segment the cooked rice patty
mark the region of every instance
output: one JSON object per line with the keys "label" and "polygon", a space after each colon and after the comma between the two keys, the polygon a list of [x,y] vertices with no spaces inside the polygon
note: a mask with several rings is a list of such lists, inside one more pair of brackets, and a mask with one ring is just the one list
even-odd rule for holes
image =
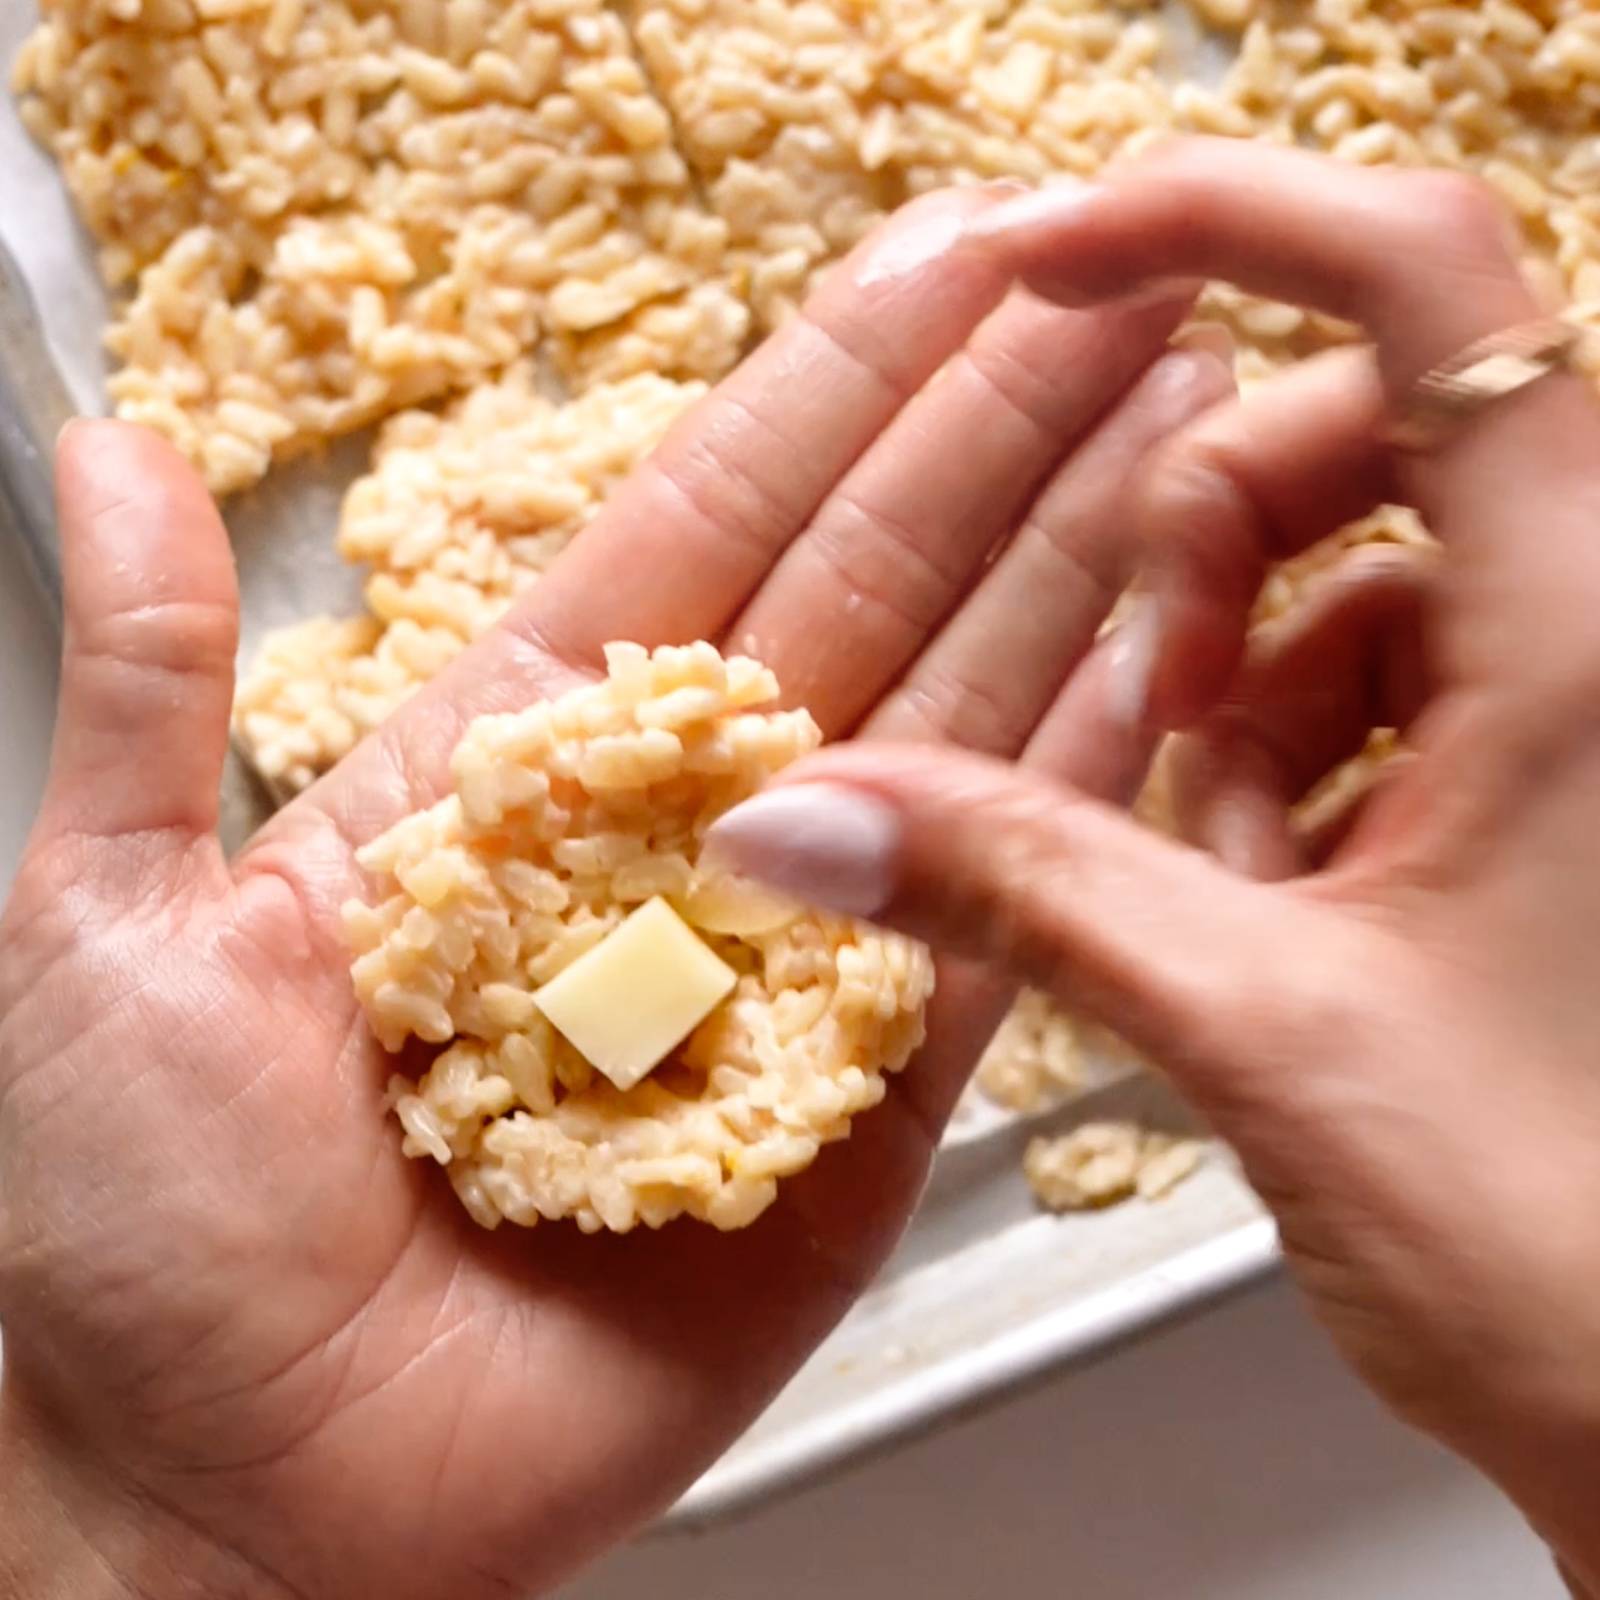
{"label": "cooked rice patty", "polygon": [[[806,1168],[825,1142],[846,1136],[851,1116],[876,1104],[919,1043],[934,971],[922,946],[850,920],[808,911],[700,867],[700,845],[711,822],[821,740],[809,713],[773,709],[779,686],[766,668],[703,643],[682,647],[608,646],[606,680],[517,713],[480,718],[469,728],[453,758],[454,794],[370,842],[357,858],[380,889],[376,907],[353,901],[344,911],[356,990],[374,1032],[390,1051],[415,1038],[443,1047],[419,1084],[398,1075],[389,1084],[408,1155],[439,1160],[471,1214],[484,1226],[573,1217],[585,1231],[660,1225],[684,1213],[725,1229],[746,1226],[774,1201],[778,1179]],[[635,1088],[618,1090],[539,1011],[534,993],[610,935],[640,904],[663,897],[738,979],[731,993]]]}

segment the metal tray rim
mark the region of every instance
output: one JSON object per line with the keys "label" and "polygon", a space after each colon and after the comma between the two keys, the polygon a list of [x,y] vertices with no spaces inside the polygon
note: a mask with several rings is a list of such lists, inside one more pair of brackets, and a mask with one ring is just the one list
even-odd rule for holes
{"label": "metal tray rim", "polygon": [[1127,1342],[1276,1276],[1282,1261],[1276,1226],[1270,1216],[1260,1216],[1101,1290],[1036,1317],[974,1351],[951,1355],[826,1417],[814,1419],[738,1461],[712,1467],[659,1522],[660,1532],[691,1533],[711,1528],[800,1486],[809,1486],[917,1437],[941,1430],[1062,1369],[1094,1360]]}

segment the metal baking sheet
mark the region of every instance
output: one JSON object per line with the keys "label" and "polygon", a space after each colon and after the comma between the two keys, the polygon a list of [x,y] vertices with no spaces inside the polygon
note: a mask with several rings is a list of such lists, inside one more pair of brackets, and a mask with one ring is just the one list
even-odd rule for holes
{"label": "metal baking sheet", "polygon": [[[1278,1259],[1274,1227],[1223,1152],[1163,1201],[1057,1218],[1036,1212],[1020,1175],[1020,1154],[1028,1134],[1096,1116],[1138,1114],[1174,1128],[1185,1125],[1181,1107],[1159,1083],[1100,1061],[1084,1094],[1044,1118],[1023,1122],[972,1100],[957,1115],[918,1217],[880,1279],[762,1418],[690,1491],[667,1520],[675,1527],[702,1525],[998,1397],[1056,1368],[1083,1359],[1266,1274]],[[19,540],[40,580],[41,605],[56,607],[59,581],[48,471],[49,449],[68,414],[105,410],[100,334],[106,310],[89,251],[50,161],[26,138],[8,96],[0,96],[0,168],[7,202],[0,210],[0,536]],[[244,593],[241,657],[249,659],[265,629],[319,611],[348,612],[359,604],[358,578],[333,552],[339,491],[364,464],[367,441],[357,436],[315,461],[295,465],[227,507]],[[225,832],[233,844],[245,838],[268,804],[241,760],[232,762],[226,783]],[[8,62],[33,19],[31,5],[0,6],[0,60]]]}

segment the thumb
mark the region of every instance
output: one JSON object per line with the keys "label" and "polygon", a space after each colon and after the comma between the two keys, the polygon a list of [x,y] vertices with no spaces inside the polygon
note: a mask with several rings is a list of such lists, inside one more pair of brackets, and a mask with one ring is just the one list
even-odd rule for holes
{"label": "thumb", "polygon": [[168,856],[212,835],[218,815],[220,777],[226,752],[238,625],[237,589],[231,552],[219,513],[195,472],[171,446],[147,430],[112,421],[76,421],[64,429],[57,451],[57,492],[64,589],[64,631],[59,703],[48,782],[31,848],[45,848],[66,839],[99,855],[89,866],[95,878],[127,881],[151,867],[151,855]]}
{"label": "thumb", "polygon": [[1121,812],[1025,769],[941,747],[869,744],[837,746],[785,771],[782,781],[725,814],[708,832],[707,848],[719,863],[812,902],[894,927],[944,950],[989,961],[1115,1030],[1208,1100],[1212,1089],[1234,1096],[1244,1088],[1241,1076],[1298,1054],[1293,1042],[1319,1026],[1320,970],[1348,930],[1335,911],[1288,886],[1260,884],[1236,876],[1205,855],[1141,827]]}

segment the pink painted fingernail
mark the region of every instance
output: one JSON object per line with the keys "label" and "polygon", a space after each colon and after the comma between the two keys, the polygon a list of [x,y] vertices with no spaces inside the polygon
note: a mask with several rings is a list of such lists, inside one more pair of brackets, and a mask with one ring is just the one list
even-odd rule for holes
{"label": "pink painted fingernail", "polygon": [[1123,727],[1142,728],[1147,718],[1150,692],[1160,643],[1161,622],[1158,602],[1150,593],[1142,593],[1132,599],[1127,613],[1111,638],[1106,692],[1109,712]]}
{"label": "pink painted fingernail", "polygon": [[873,795],[847,786],[820,782],[794,784],[760,793],[723,814],[707,832],[701,861],[760,880],[803,901],[849,915],[868,917],[882,911],[892,897],[901,832],[900,818],[892,806]]}

